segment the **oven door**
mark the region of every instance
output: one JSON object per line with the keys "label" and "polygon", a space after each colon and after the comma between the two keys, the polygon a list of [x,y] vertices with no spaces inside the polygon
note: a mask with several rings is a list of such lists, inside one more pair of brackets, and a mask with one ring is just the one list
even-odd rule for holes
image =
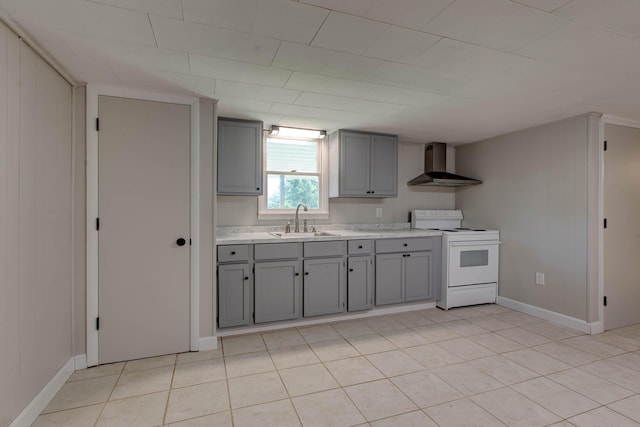
{"label": "oven door", "polygon": [[463,242],[464,241],[449,242],[448,286],[450,287],[472,285],[472,284],[497,283],[498,279],[498,268],[499,246],[500,242],[498,240],[486,241],[480,241],[479,240]]}

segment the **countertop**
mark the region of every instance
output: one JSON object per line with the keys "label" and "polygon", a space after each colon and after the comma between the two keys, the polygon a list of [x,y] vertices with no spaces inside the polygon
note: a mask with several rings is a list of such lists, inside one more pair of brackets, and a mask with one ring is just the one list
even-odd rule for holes
{"label": "countertop", "polygon": [[273,234],[285,232],[281,227],[219,227],[217,232],[216,245],[268,243],[342,240],[373,239],[416,237],[441,236],[443,232],[431,230],[419,230],[409,228],[408,222],[398,224],[391,224],[329,225],[317,226],[318,232],[323,233],[330,233],[330,235],[315,235],[311,233],[295,233],[283,234],[282,238]]}

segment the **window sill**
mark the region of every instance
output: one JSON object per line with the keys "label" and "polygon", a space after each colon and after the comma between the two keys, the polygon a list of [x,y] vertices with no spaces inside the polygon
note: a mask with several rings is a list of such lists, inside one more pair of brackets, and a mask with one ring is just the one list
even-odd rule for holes
{"label": "window sill", "polygon": [[[275,220],[286,219],[291,220],[295,218],[295,210],[288,212],[258,212],[258,220]],[[329,219],[329,212],[317,212],[311,213],[300,210],[299,215],[299,220],[310,219]]]}

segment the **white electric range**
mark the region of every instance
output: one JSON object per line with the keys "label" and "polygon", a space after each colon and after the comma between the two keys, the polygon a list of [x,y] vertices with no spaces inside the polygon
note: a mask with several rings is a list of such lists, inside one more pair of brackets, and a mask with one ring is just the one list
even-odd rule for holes
{"label": "white electric range", "polygon": [[442,257],[443,261],[442,272],[442,286],[441,299],[436,303],[438,307],[446,310],[454,307],[496,302],[498,289],[499,253],[499,231],[473,227],[461,227],[463,215],[461,210],[411,210],[411,228],[426,229],[442,231]]}

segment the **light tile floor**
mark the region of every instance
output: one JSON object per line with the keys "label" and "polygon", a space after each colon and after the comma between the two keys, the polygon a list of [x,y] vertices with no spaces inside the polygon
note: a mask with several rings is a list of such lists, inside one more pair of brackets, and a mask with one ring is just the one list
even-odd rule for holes
{"label": "light tile floor", "polygon": [[435,309],[323,325],[223,338],[217,351],[179,354],[107,365],[75,372],[36,421],[34,426],[183,426],[405,426],[640,426],[640,324],[590,336],[494,304],[442,311]]}

